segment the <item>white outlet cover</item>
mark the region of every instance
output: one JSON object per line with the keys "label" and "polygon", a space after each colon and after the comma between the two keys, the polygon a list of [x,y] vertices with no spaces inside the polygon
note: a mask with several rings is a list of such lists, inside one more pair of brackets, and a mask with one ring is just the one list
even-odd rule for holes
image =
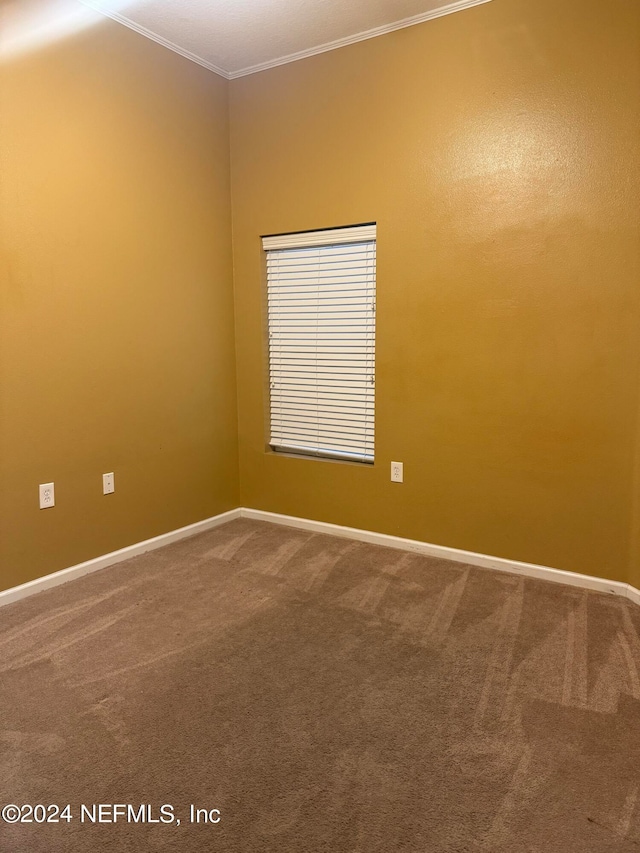
{"label": "white outlet cover", "polygon": [[403,482],[403,462],[391,462],[391,481],[401,483]]}
{"label": "white outlet cover", "polygon": [[55,497],[54,482],[43,484],[39,484],[39,505],[40,509],[49,508],[55,506]]}
{"label": "white outlet cover", "polygon": [[114,493],[115,489],[114,472],[103,474],[103,494],[105,495]]}

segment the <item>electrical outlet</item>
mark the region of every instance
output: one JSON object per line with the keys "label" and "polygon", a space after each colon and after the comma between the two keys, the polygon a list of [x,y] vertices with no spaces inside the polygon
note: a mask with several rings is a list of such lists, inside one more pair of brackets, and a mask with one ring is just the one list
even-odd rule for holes
{"label": "electrical outlet", "polygon": [[391,462],[391,481],[401,483],[403,482],[403,462]]}
{"label": "electrical outlet", "polygon": [[103,495],[111,494],[115,491],[114,472],[103,474]]}
{"label": "electrical outlet", "polygon": [[39,505],[40,509],[49,508],[55,506],[55,501],[54,482],[44,484],[39,484]]}

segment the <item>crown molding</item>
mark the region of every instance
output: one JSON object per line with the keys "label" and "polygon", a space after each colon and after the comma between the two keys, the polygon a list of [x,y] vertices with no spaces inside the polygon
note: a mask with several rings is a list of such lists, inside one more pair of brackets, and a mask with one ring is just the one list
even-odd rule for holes
{"label": "crown molding", "polygon": [[104,8],[99,0],[79,0],[82,4],[154,41],[164,47],[204,67],[227,80],[236,79],[343,47],[422,23],[476,6],[491,2],[491,0],[459,0],[428,12],[375,28],[272,60],[243,68],[233,72],[229,72],[192,52],[163,37],[114,10]]}
{"label": "crown molding", "polygon": [[236,79],[333,50],[383,35],[470,8],[490,2],[492,0],[457,0],[457,1],[433,10],[395,22],[365,31],[276,59],[250,66],[240,70],[228,73],[228,79]]}
{"label": "crown molding", "polygon": [[194,53],[161,36],[145,27],[140,25],[118,12],[103,7],[98,0],[79,0],[82,4],[107,17],[121,24],[166,48],[203,67],[228,80],[230,76],[228,72]]}

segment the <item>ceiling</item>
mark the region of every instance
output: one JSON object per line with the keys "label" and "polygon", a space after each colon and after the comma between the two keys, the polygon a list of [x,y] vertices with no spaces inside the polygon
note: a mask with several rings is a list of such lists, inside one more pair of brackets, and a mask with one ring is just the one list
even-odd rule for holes
{"label": "ceiling", "polygon": [[278,65],[478,5],[490,0],[458,0],[452,3],[441,0],[130,0],[81,0],[87,5],[223,76],[230,79]]}

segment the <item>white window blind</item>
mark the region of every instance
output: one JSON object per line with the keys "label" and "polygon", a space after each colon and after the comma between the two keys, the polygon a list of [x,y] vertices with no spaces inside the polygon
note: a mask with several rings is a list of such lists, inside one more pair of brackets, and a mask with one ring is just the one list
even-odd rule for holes
{"label": "white window blind", "polygon": [[267,258],[271,446],[277,450],[373,463],[374,453],[376,233],[376,225],[348,228],[264,238],[263,243]]}

